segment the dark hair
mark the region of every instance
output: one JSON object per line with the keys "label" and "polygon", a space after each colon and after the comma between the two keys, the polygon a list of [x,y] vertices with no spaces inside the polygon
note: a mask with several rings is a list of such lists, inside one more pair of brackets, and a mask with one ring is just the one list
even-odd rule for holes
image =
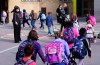
{"label": "dark hair", "polygon": [[25,8],[24,10],[23,8],[23,12],[26,12]]}
{"label": "dark hair", "polygon": [[60,36],[61,32],[56,32],[55,35],[55,39],[62,37],[61,36],[61,34]]}
{"label": "dark hair", "polygon": [[69,27],[67,28],[72,27],[73,27],[73,23],[70,21],[66,22],[65,23],[65,27]]}
{"label": "dark hair", "polygon": [[36,41],[38,40],[38,35],[36,31],[35,30],[31,30],[28,35],[28,38],[26,39]]}
{"label": "dark hair", "polygon": [[19,6],[15,5],[17,6],[14,6],[14,10],[13,8],[12,12],[16,12],[17,8],[18,9],[20,10]]}
{"label": "dark hair", "polygon": [[52,12],[48,12],[48,15],[52,14],[50,13]]}
{"label": "dark hair", "polygon": [[80,36],[82,36],[86,34],[86,29],[85,28],[81,28],[79,32]]}
{"label": "dark hair", "polygon": [[63,6],[61,4],[57,7],[60,8],[60,6]]}
{"label": "dark hair", "polygon": [[25,56],[29,56],[32,55],[34,50],[33,51],[33,46],[31,44],[27,44],[24,49]]}

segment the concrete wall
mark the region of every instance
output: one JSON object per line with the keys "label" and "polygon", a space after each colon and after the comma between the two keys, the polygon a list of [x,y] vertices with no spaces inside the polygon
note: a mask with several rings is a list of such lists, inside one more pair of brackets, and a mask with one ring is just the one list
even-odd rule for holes
{"label": "concrete wall", "polygon": [[94,14],[98,22],[99,20],[100,22],[100,0],[94,0]]}

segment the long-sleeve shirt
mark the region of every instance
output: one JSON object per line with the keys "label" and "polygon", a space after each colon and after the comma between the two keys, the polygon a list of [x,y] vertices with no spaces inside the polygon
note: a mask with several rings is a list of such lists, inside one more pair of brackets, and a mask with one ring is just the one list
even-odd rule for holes
{"label": "long-sleeve shirt", "polygon": [[36,41],[35,40],[33,44],[34,48],[34,53],[32,57],[32,60],[36,61],[37,54],[39,54],[39,55],[43,62],[45,62],[45,57],[40,44]]}
{"label": "long-sleeve shirt", "polygon": [[53,21],[52,16],[47,16],[46,20],[46,24],[48,27],[52,27],[50,26],[53,25]]}

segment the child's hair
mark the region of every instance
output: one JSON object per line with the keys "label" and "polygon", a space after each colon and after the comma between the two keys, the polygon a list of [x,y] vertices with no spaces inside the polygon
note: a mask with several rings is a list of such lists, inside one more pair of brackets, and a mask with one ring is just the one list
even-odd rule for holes
{"label": "child's hair", "polygon": [[61,38],[61,34],[60,36],[61,32],[56,32],[55,35],[55,39],[60,38]]}
{"label": "child's hair", "polygon": [[77,15],[73,14],[72,16],[73,17],[71,18],[76,20],[77,19]]}
{"label": "child's hair", "polygon": [[31,30],[28,35],[27,39],[29,40],[36,41],[38,40],[38,34],[35,30]]}
{"label": "child's hair", "polygon": [[50,13],[52,12],[48,12],[48,15],[52,14]]}
{"label": "child's hair", "polygon": [[68,27],[73,27],[73,22],[71,21],[69,21],[65,23],[65,27],[70,28]]}
{"label": "child's hair", "polygon": [[82,36],[86,34],[86,29],[85,28],[81,28],[79,32],[80,36]]}
{"label": "child's hair", "polygon": [[87,24],[91,24],[91,20],[89,20],[88,19]]}
{"label": "child's hair", "polygon": [[34,50],[33,51],[33,46],[31,44],[27,44],[24,49],[25,56],[31,56],[32,55]]}

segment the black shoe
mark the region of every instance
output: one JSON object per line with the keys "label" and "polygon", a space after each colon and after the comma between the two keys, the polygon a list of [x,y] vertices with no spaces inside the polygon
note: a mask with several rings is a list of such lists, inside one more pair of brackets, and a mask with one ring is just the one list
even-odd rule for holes
{"label": "black shoe", "polygon": [[23,41],[21,39],[18,41]]}
{"label": "black shoe", "polygon": [[19,41],[14,42],[17,43],[19,43]]}

